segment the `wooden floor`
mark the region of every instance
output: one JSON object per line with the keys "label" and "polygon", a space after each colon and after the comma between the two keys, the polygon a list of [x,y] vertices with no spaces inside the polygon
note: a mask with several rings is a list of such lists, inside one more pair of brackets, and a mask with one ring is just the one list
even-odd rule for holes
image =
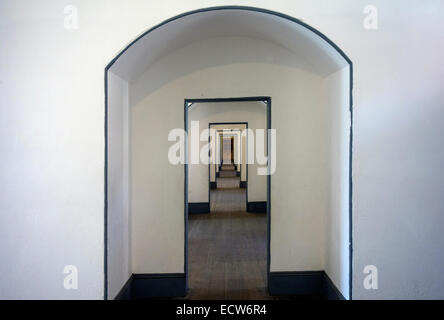
{"label": "wooden floor", "polygon": [[188,299],[270,299],[266,287],[266,237],[267,227],[265,214],[251,213],[246,213],[246,189],[239,189],[239,178],[231,175],[224,177],[218,178],[218,189],[211,191],[211,214],[192,214],[189,219],[189,251],[188,255],[189,277],[189,292]]}

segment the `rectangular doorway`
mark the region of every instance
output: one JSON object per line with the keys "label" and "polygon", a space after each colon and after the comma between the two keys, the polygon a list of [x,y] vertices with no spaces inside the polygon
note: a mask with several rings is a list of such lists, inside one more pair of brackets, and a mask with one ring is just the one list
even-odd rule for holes
{"label": "rectangular doorway", "polygon": [[[229,208],[220,205],[228,195],[232,199],[238,199],[240,193],[236,190],[231,190],[227,193],[220,193],[216,196],[222,200],[217,203],[218,209],[213,212],[203,213],[197,218],[193,215],[190,224],[189,201],[189,194],[190,164],[186,161],[185,167],[184,196],[185,242],[185,274],[190,299],[268,299],[268,279],[270,271],[270,224],[271,208],[270,199],[271,175],[266,175],[266,208],[263,218],[263,226],[260,221],[260,214],[239,210],[236,204]],[[214,104],[223,103],[260,102],[265,109],[265,130],[271,129],[271,97],[247,97],[245,98],[194,99],[186,99],[184,105],[184,118],[186,134],[190,133],[189,117],[190,107],[201,103]],[[263,272],[254,272],[255,264],[248,265],[251,253],[260,250],[252,246],[245,251],[240,252],[241,242],[248,236],[248,227],[252,235],[246,243],[254,243],[250,240],[257,238],[258,232],[264,232],[264,265]],[[230,175],[234,174],[235,154],[235,137],[222,138],[223,142],[219,148],[207,152],[210,158],[215,152],[221,155],[221,166],[227,165],[219,170],[226,169]],[[206,236],[216,235],[222,242],[226,241],[227,245],[219,246],[212,254],[208,254],[208,246],[212,245],[208,238],[202,237],[196,240],[195,234],[200,232]],[[208,191],[209,206],[218,200],[211,200],[211,168],[209,163],[208,176]],[[263,285],[263,292],[244,291],[242,296],[242,283],[252,288]],[[266,165],[269,173],[270,167],[270,140],[267,134],[266,141],[266,149],[268,160]],[[234,227],[232,223],[224,218],[229,217],[246,221]],[[189,157],[190,144],[187,137],[185,141],[186,158]],[[207,283],[215,284],[220,283],[218,287],[203,283],[205,276],[211,276],[211,279],[206,279]],[[190,264],[192,268],[192,284],[190,288]],[[239,233],[224,233],[224,230],[235,230]],[[191,262],[190,259],[190,241],[192,241]],[[193,277],[197,271],[202,277]],[[205,224],[209,225],[208,229],[203,230]],[[226,273],[231,273],[232,277],[226,277]],[[205,264],[209,258],[213,260]],[[225,280],[221,279],[225,272]],[[214,219],[215,212],[218,218]],[[236,241],[240,245],[236,247]],[[256,226],[259,231],[255,231]]]}

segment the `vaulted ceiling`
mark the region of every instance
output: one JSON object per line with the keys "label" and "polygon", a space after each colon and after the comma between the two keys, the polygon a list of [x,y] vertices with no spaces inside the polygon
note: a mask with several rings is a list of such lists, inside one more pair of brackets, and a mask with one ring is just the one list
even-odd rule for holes
{"label": "vaulted ceiling", "polygon": [[[266,43],[291,53],[291,59],[295,60],[295,65],[321,76],[325,76],[346,66],[347,62],[344,58],[335,48],[319,35],[300,24],[283,17],[265,12],[230,8],[192,13],[173,20],[147,33],[127,48],[118,58],[109,70],[130,82],[138,78],[158,60],[184,47],[207,40],[214,40],[230,37],[254,39],[261,43]],[[230,53],[237,50],[238,45],[234,46],[227,45],[224,47]],[[240,51],[239,55],[246,55],[245,51]]]}

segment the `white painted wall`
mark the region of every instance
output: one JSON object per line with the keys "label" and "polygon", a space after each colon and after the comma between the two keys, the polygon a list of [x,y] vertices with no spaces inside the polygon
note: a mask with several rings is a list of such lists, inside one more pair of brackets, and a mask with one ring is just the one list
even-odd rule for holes
{"label": "white painted wall", "polygon": [[108,149],[108,292],[109,298],[114,298],[129,278],[131,274],[130,257],[130,236],[129,232],[130,228],[129,187],[129,108],[128,83],[111,72],[108,72],[108,102],[108,136],[109,140]]}
{"label": "white painted wall", "polygon": [[[98,2],[78,1],[79,30],[63,29],[63,3],[45,1],[1,1],[0,6],[0,35],[3,49],[0,53],[0,152],[3,156],[0,165],[1,190],[0,195],[0,298],[24,298],[103,299],[103,259],[104,67],[119,51],[144,31],[162,21],[183,12],[209,6],[205,1],[168,2],[128,1]],[[240,0],[236,4],[263,7],[297,17],[324,33],[349,55],[354,64],[354,129],[353,178],[354,298],[443,298],[444,280],[439,266],[443,265],[442,242],[444,177],[441,169],[444,158],[442,131],[444,124],[441,81],[444,75],[442,60],[443,43],[439,40],[444,32],[444,4],[438,0],[423,2],[371,1],[379,10],[379,30],[366,30],[362,26],[366,1],[346,0],[331,2],[322,1]],[[372,291],[363,289],[363,267],[369,263],[379,267],[379,289]],[[75,264],[79,271],[79,290],[63,289],[63,266]],[[160,172],[150,177],[158,188],[163,186]],[[158,236],[163,230],[156,230],[157,222],[154,218],[153,225],[143,226]],[[182,249],[180,244],[167,252],[180,258]],[[184,123],[180,114],[170,114],[179,127]],[[211,5],[233,4],[224,0],[218,0]],[[148,211],[151,201],[160,202],[164,199],[146,199]],[[208,96],[222,93],[210,88]],[[168,262],[162,271],[174,270]]]}
{"label": "white painted wall", "polygon": [[349,299],[349,229],[349,158],[348,154],[350,130],[349,93],[349,67],[345,67],[325,78],[323,82],[323,102],[328,116],[326,122],[328,147],[326,151],[327,173],[327,207],[325,213],[325,271],[330,278],[346,299]]}
{"label": "white painted wall", "polygon": [[326,196],[326,178],[327,163],[325,156],[328,145],[326,138],[327,134],[325,125],[326,115],[320,96],[322,89],[322,77],[300,71],[288,79],[283,73],[274,75],[273,81],[281,88],[278,93],[271,95],[272,101],[272,128],[276,128],[276,171],[271,178],[271,271],[291,271],[324,270],[324,213],[327,209]]}
{"label": "white painted wall", "polygon": [[[234,122],[248,122],[248,128],[253,130],[260,129],[265,130],[267,126],[266,117],[266,105],[262,102],[235,102],[225,103],[220,102],[216,103],[200,103],[192,105],[189,112],[189,127],[191,127],[191,121],[199,121],[200,135],[204,129],[208,129],[209,123]],[[208,165],[204,164],[189,165],[189,202],[208,202],[208,187]],[[262,166],[256,162],[249,164],[248,187],[248,201],[267,201],[266,187],[266,177],[257,174],[257,169]],[[221,128],[245,130],[246,125],[225,125],[223,126],[211,126],[216,130]],[[206,141],[200,141],[200,151],[208,142]],[[244,175],[246,180],[246,166],[244,166],[245,171]],[[192,133],[190,132],[189,138],[192,139]]]}
{"label": "white painted wall", "polygon": [[[272,97],[272,126],[279,128],[277,139],[277,172],[272,178],[271,200],[273,208],[271,226],[271,271],[306,270],[323,270],[323,218],[325,207],[324,172],[319,169],[324,164],[320,157],[325,134],[318,122],[322,112],[319,106],[319,92],[322,79],[318,76],[289,67],[268,64],[242,63],[221,66],[199,70],[170,82],[154,92],[142,97],[153,74],[149,70],[136,82],[131,85],[130,91],[132,110],[133,212],[133,224],[140,230],[133,229],[133,268],[139,272],[183,272],[183,184],[183,167],[170,165],[166,160],[168,146],[166,138],[170,129],[183,127],[183,98],[188,97],[225,97],[266,95]],[[167,68],[176,62],[169,60],[178,57],[186,64],[197,63],[193,49],[189,47],[179,55],[173,55],[160,62]],[[259,201],[264,199],[253,193],[249,195],[249,201]],[[252,170],[250,166],[249,171],[249,183],[253,184]],[[205,202],[209,194],[207,190],[201,194]],[[281,148],[288,143],[295,148]],[[158,139],[147,139],[155,134]],[[235,121],[240,119],[234,118],[225,120]],[[154,216],[148,212],[158,212]],[[156,175],[162,180],[157,182]]]}

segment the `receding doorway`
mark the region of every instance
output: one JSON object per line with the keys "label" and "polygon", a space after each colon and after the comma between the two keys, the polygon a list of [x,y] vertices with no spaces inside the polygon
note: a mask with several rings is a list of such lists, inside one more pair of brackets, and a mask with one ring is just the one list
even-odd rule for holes
{"label": "receding doorway", "polygon": [[[196,107],[212,109],[220,120],[227,119],[232,120],[211,122],[206,118],[201,121],[201,129],[208,128],[208,149],[198,150],[202,154],[208,153],[208,164],[189,163],[185,165],[185,241],[186,271],[189,299],[270,299],[267,286],[270,262],[270,175],[253,180],[256,188],[264,181],[264,200],[265,207],[263,211],[248,212],[248,198],[247,180],[248,156],[247,139],[260,123],[261,113],[263,118],[262,129],[266,130],[271,128],[271,99],[267,97],[249,97],[247,98],[200,99],[185,99],[185,129],[188,135],[186,148],[189,160],[191,158],[193,133],[198,132],[192,130],[193,113]],[[249,125],[245,113],[240,112],[238,118],[233,120],[231,112],[224,112],[224,107],[229,105],[234,109],[238,107],[250,110],[253,115]],[[208,191],[208,204],[199,201],[205,200],[198,190],[202,187],[201,172],[206,172]],[[268,135],[265,139],[265,151],[268,158],[270,145]],[[205,139],[198,131],[201,142],[205,147]],[[269,167],[269,157],[264,167]],[[205,117],[212,112],[205,111]],[[254,172],[249,173],[254,176]]]}
{"label": "receding doorway", "polygon": [[209,152],[208,175],[208,197],[210,205],[212,201],[212,194],[217,193],[217,190],[231,186],[245,190],[243,198],[245,199],[245,207],[248,203],[248,165],[247,156],[248,134],[244,134],[248,131],[248,122],[212,122],[207,126],[212,133],[209,138],[210,148]]}

